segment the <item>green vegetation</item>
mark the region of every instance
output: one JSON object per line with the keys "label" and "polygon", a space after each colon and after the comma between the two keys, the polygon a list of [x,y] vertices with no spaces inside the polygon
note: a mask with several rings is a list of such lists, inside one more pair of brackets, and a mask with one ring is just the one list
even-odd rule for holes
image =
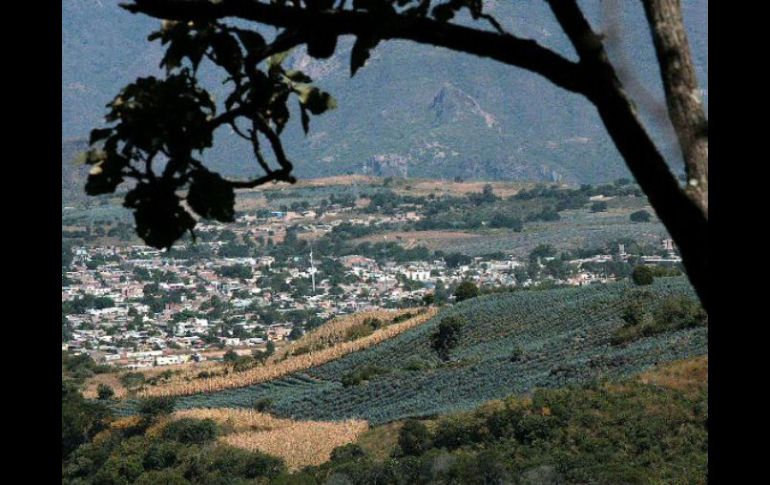
{"label": "green vegetation", "polygon": [[631,222],[648,222],[652,219],[650,213],[645,210],[640,210],[630,214],[629,218]]}
{"label": "green vegetation", "polygon": [[215,439],[218,433],[217,425],[211,420],[200,420],[184,418],[164,425],[159,436],[146,434],[144,428],[133,426],[115,428],[105,431],[102,439],[84,444],[72,452],[62,466],[62,483],[70,485],[101,484],[133,484],[202,485],[225,484],[242,485],[259,483],[266,484],[286,471],[286,467],[280,459],[258,452],[250,452],[216,443]]}
{"label": "green vegetation", "polygon": [[108,400],[112,398],[115,394],[113,389],[109,386],[105,384],[100,383],[97,387],[97,395],[99,400]]}
{"label": "green vegetation", "polygon": [[705,484],[708,464],[708,390],[705,380],[697,380],[695,385],[680,389],[644,384],[633,378],[618,384],[594,384],[585,387],[535,391],[531,399],[509,398],[472,412],[441,417],[427,425],[410,419],[404,423],[390,457],[383,459],[347,444],[347,449],[355,449],[358,453],[335,453],[329,463],[304,471],[321,483],[336,476],[339,483],[422,484],[446,483],[469,484],[511,483],[530,484],[657,484],[684,485]]}
{"label": "green vegetation", "polygon": [[[81,384],[84,380],[97,374],[110,372],[114,369],[107,365],[98,365],[88,354],[73,354],[69,352],[63,351],[61,355],[62,371],[62,377],[63,381],[72,383],[76,385]],[[66,327],[63,324],[63,329]]]}
{"label": "green vegetation", "polygon": [[374,365],[368,365],[343,376],[341,380],[342,385],[346,387],[353,386],[366,382],[376,376],[388,373],[389,369]]}
{"label": "green vegetation", "polygon": [[442,360],[449,360],[449,352],[459,343],[461,330],[465,323],[463,319],[457,316],[450,316],[441,320],[436,331],[431,337],[431,346]]}
{"label": "green vegetation", "polygon": [[606,212],[608,208],[608,204],[606,202],[602,201],[598,201],[593,203],[592,203],[590,208],[591,212]]}
{"label": "green vegetation", "polygon": [[644,286],[652,284],[654,280],[653,271],[648,267],[644,265],[639,265],[634,268],[631,276],[634,283],[639,286]]}
{"label": "green vegetation", "polygon": [[204,444],[213,440],[217,437],[218,431],[216,422],[210,419],[203,419],[203,420],[188,418],[183,418],[173,421],[164,426],[162,436],[164,439],[186,444]]}
{"label": "green vegetation", "polygon": [[81,445],[90,441],[94,436],[105,428],[111,415],[109,408],[101,403],[84,399],[77,388],[70,383],[64,382],[62,386],[62,460],[66,459]]}
{"label": "green vegetation", "polygon": [[425,424],[417,420],[410,419],[405,421],[399,433],[398,440],[398,454],[406,456],[418,456],[426,452],[431,446],[431,435]]}
{"label": "green vegetation", "polygon": [[[488,400],[532,392],[536,388],[554,388],[589,382],[601,377],[620,377],[646,370],[656,363],[703,354],[707,348],[708,331],[704,326],[674,329],[636,339],[625,345],[612,345],[613,333],[625,325],[623,314],[629,300],[638,289],[628,280],[618,284],[506,292],[480,296],[442,309],[438,315],[425,323],[371,348],[350,354],[320,366],[279,379],[244,388],[179,397],[176,404],[179,409],[198,407],[252,407],[254,400],[265,398],[273,399],[271,411],[277,415],[301,419],[332,420],[362,418],[376,424],[412,417],[418,417],[471,409]],[[431,341],[442,319],[455,315],[466,321],[449,361],[443,361],[431,347]],[[680,295],[695,299],[692,288],[683,277],[659,278],[651,285],[644,287],[652,296],[641,304],[651,311],[667,297]],[[365,385],[342,385],[342,376],[349,376],[353,382],[356,372],[370,366],[387,369],[387,373],[368,374]],[[135,401],[125,400],[114,405],[116,412],[127,415],[135,412]],[[512,355],[521,349],[521,358],[512,363]]]}
{"label": "green vegetation", "polygon": [[627,323],[622,327],[617,329],[613,334],[612,343],[617,344],[624,344],[643,337],[647,337],[674,330],[693,328],[707,325],[708,319],[707,315],[701,306],[693,299],[683,295],[670,296],[659,302],[649,303],[654,299],[647,292],[633,295],[623,313],[623,320]]}
{"label": "green vegetation", "polygon": [[477,297],[479,293],[479,289],[473,282],[467,281],[462,281],[457,287],[454,292],[455,300],[458,303],[465,300]]}

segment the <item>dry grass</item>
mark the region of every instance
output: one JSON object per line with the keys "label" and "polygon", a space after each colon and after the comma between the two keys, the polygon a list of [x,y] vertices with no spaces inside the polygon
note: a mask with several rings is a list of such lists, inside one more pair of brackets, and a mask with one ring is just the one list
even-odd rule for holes
{"label": "dry grass", "polygon": [[414,196],[427,195],[431,193],[438,194],[444,194],[456,196],[466,195],[470,193],[481,192],[486,184],[490,184],[493,188],[494,192],[497,196],[504,197],[514,195],[524,188],[530,188],[536,184],[529,182],[487,182],[483,181],[473,182],[458,182],[439,180],[429,180],[431,179],[419,180],[406,180],[394,191],[399,192],[407,193]]}
{"label": "dry grass", "polygon": [[225,426],[233,432],[260,431],[287,427],[297,422],[289,419],[278,418],[266,413],[262,413],[251,409],[239,408],[195,408],[177,411],[173,415],[174,419],[188,418],[197,419],[211,419],[215,421],[219,424]]}
{"label": "dry grass", "polygon": [[368,422],[361,420],[350,420],[337,422],[327,422],[315,421],[297,422],[285,427],[280,427],[265,431],[249,431],[225,435],[220,440],[229,445],[253,451],[259,451],[282,458],[290,469],[296,469],[310,465],[319,465],[329,460],[332,452],[335,448],[355,441],[359,435],[368,429]]}
{"label": "dry grass", "polygon": [[455,241],[459,239],[477,239],[483,236],[469,232],[457,231],[451,231],[431,230],[429,231],[400,231],[386,232],[354,239],[351,242],[351,244],[359,244],[365,242],[375,243],[380,242],[396,242],[408,249],[413,248],[419,245],[428,247],[430,243]]}
{"label": "dry grass", "polygon": [[299,421],[279,418],[252,410],[223,408],[201,409],[184,410],[175,412],[168,421],[184,418],[203,419],[212,419],[224,429],[225,434],[219,438],[220,442],[236,447],[253,451],[258,451],[282,458],[290,469],[295,469],[310,465],[319,465],[329,460],[332,450],[337,447],[356,441],[361,434],[368,430],[368,424],[365,420],[330,421]]}
{"label": "dry grass", "polygon": [[286,356],[292,355],[299,349],[306,348],[315,351],[335,345],[344,341],[347,331],[351,328],[364,322],[368,319],[378,319],[384,322],[390,322],[396,317],[415,310],[406,309],[392,310],[379,309],[370,311],[361,312],[351,315],[342,316],[335,318],[306,334],[299,339],[289,344],[269,359],[269,363],[280,361]]}
{"label": "dry grass", "polygon": [[99,384],[105,384],[112,388],[115,393],[115,398],[121,398],[125,397],[129,394],[129,390],[121,383],[120,377],[129,372],[138,372],[143,374],[147,380],[169,371],[177,373],[172,379],[179,379],[192,378],[198,373],[202,371],[220,371],[224,368],[221,363],[212,361],[192,362],[187,363],[147,368],[134,371],[123,370],[119,372],[114,372],[94,375],[86,380],[82,393],[84,397],[91,399],[97,399],[97,391]]}
{"label": "dry grass", "polygon": [[643,384],[651,384],[687,392],[695,391],[708,386],[708,355],[688,359],[676,361],[661,366],[653,370],[640,374],[639,379]]}
{"label": "dry grass", "polygon": [[[409,312],[409,309],[389,310],[383,309],[357,313],[336,318],[303,336],[300,340],[288,344],[279,348],[274,357],[268,360],[268,365],[272,365],[278,360],[300,347],[305,346],[312,346],[314,351],[340,343],[345,332],[348,328],[361,323],[368,318],[378,318],[384,321],[391,321],[394,317]],[[185,383],[195,380],[200,372],[205,371],[215,374],[222,374],[228,366],[220,362],[206,361],[198,363],[190,362],[182,364],[148,368],[137,371],[142,373],[148,380],[168,370],[177,373],[165,382],[148,388],[163,387]],[[130,392],[120,381],[120,376],[130,371],[121,371],[112,373],[98,374],[88,379],[85,383],[82,393],[86,398],[96,399],[98,384],[106,384],[114,390],[116,398],[120,399],[126,397]],[[218,353],[214,352],[205,354],[210,357]],[[150,391],[141,395],[156,395]]]}
{"label": "dry grass", "polygon": [[365,349],[396,336],[427,321],[436,314],[437,309],[431,308],[408,320],[382,328],[365,337],[352,341],[339,343],[331,347],[299,355],[290,356],[286,360],[276,361],[241,372],[201,379],[185,380],[183,376],[178,376],[166,383],[147,388],[138,394],[142,396],[169,396],[198,394],[248,386],[272,380],[326,363],[351,353]]}

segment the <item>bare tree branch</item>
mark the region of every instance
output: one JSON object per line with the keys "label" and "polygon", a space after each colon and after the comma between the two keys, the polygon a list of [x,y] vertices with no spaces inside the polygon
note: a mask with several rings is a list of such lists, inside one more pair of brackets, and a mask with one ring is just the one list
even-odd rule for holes
{"label": "bare tree branch", "polygon": [[644,0],[643,4],[652,35],[667,101],[669,116],[677,135],[682,152],[687,176],[687,191],[708,218],[708,144],[707,121],[699,93],[696,75],[683,22],[679,0]]}
{"label": "bare tree branch", "polygon": [[317,32],[321,27],[325,33],[337,35],[366,35],[376,31],[380,39],[405,39],[490,58],[540,74],[558,86],[573,92],[584,93],[587,86],[581,69],[574,63],[532,40],[522,39],[509,34],[490,32],[438,21],[424,17],[345,10],[313,11],[284,5],[263,3],[257,0],[223,0],[216,2],[205,0],[135,0],[122,6],[133,13],[141,13],[161,19],[184,20],[210,20],[231,17],[235,17],[275,26],[289,28],[304,32]]}
{"label": "bare tree branch", "polygon": [[575,0],[547,0],[558,21],[580,56],[580,63],[593,79],[591,91],[586,95],[595,105],[612,139],[661,220],[679,247],[683,258],[683,263],[704,307],[708,311],[707,285],[708,265],[707,242],[708,238],[707,217],[698,206],[684,191],[640,122],[607,56],[600,37],[594,33]]}
{"label": "bare tree branch", "polygon": [[[707,283],[708,256],[707,251],[707,212],[684,191],[642,125],[605,51],[601,37],[594,33],[575,0],[546,0],[581,59],[576,64],[531,40],[521,39],[509,34],[479,30],[419,16],[402,15],[397,13],[342,10],[311,11],[295,6],[250,0],[134,0],[124,8],[159,18],[179,20],[209,20],[234,17],[286,28],[286,45],[297,45],[319,33],[325,36],[355,35],[365,37],[376,31],[378,40],[401,39],[443,47],[492,59],[539,74],[563,89],[584,95],[595,105],[613,141],[661,220],[679,247],[688,275],[708,312]],[[257,119],[259,131],[267,137],[282,168],[250,182],[233,182],[233,187],[253,187],[272,180],[292,181],[291,164],[285,156],[278,137],[264,120]],[[688,167],[688,174],[707,178],[707,173],[698,164],[696,169]],[[234,110],[215,118],[214,123],[226,122],[238,113]],[[696,126],[693,137],[707,135],[707,125]],[[695,185],[703,190],[707,198],[707,184],[698,180]],[[678,39],[673,42],[686,43],[686,39]],[[683,142],[683,149],[687,150],[690,145]],[[666,44],[660,40],[664,53]]]}

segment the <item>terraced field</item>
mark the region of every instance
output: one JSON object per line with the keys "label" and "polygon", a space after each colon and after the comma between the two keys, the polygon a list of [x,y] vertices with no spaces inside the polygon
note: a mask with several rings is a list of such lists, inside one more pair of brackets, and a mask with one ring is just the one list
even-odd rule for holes
{"label": "terraced field", "polygon": [[[413,416],[426,416],[471,409],[486,401],[529,392],[538,387],[555,387],[588,382],[597,378],[626,376],[651,369],[657,363],[706,354],[708,331],[703,327],[682,330],[643,338],[622,346],[610,345],[611,332],[623,324],[620,315],[631,287],[626,282],[610,285],[490,295],[467,301],[445,309],[429,321],[380,344],[310,369],[257,385],[207,394],[197,394],[178,398],[177,408],[224,407],[251,407],[256,400],[268,398],[274,402],[270,412],[283,417],[320,420],[362,419],[377,424]],[[447,363],[441,362],[430,347],[430,337],[443,317],[457,315],[466,320],[459,343]],[[660,297],[675,294],[695,295],[685,278],[663,278],[646,288]],[[376,366],[383,372],[357,385],[343,386],[342,377],[368,366]],[[133,408],[131,400],[119,404],[119,412],[130,414]],[[511,358],[517,348],[521,351],[520,359]]]}

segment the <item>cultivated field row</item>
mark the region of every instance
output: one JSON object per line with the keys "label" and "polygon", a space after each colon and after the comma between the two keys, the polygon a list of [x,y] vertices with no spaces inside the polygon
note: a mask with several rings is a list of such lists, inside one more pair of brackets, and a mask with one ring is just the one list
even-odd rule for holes
{"label": "cultivated field row", "polygon": [[222,390],[243,387],[265,382],[314,367],[334,360],[341,357],[370,347],[396,336],[427,321],[437,313],[436,308],[430,308],[424,312],[400,323],[396,323],[374,331],[371,335],[352,341],[339,343],[331,347],[298,355],[290,356],[286,360],[276,361],[244,371],[221,376],[217,376],[186,381],[174,381],[145,389],[138,394],[143,397],[152,396],[177,396],[216,392]]}

